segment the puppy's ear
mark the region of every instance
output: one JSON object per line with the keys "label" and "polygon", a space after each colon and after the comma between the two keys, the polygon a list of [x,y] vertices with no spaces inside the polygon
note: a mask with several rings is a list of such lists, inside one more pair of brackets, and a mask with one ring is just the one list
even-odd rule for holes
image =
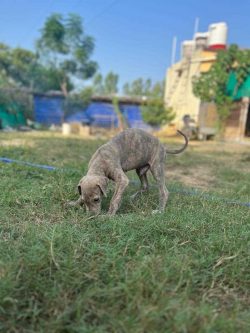
{"label": "puppy's ear", "polygon": [[81,178],[77,187],[79,194],[80,196],[82,194],[81,185],[81,184],[84,180],[86,177],[85,175],[83,178]]}
{"label": "puppy's ear", "polygon": [[82,193],[80,183],[77,188],[78,188],[79,195],[83,194]]}
{"label": "puppy's ear", "polygon": [[100,177],[98,181],[97,186],[99,186],[100,189],[102,193],[105,197],[107,197],[107,193],[106,193],[108,182],[108,178],[106,177]]}

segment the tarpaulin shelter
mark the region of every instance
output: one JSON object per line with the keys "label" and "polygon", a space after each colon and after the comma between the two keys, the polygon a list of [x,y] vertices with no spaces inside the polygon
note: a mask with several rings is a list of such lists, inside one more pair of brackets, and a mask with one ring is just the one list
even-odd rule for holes
{"label": "tarpaulin shelter", "polygon": [[42,94],[36,93],[33,95],[34,101],[34,115],[35,121],[41,124],[46,125],[61,125],[63,121],[64,116],[63,105],[64,99],[63,95],[59,92],[51,92],[53,93]]}
{"label": "tarpaulin shelter", "polygon": [[104,102],[100,102],[96,101],[98,102],[92,102],[88,105],[86,109],[75,113],[71,115],[66,117],[65,121],[70,123],[75,122],[80,122],[83,124],[87,124],[95,127],[114,128],[118,126],[118,118],[114,109],[113,104]]}
{"label": "tarpaulin shelter", "polygon": [[87,116],[85,112],[85,110],[81,110],[83,111],[79,111],[70,115],[65,118],[65,121],[68,123],[72,123],[76,122],[88,125],[90,124],[90,120]]}
{"label": "tarpaulin shelter", "polygon": [[29,91],[28,89],[25,89],[9,87],[7,88],[1,87],[0,92],[0,129],[11,128],[17,128],[26,125],[26,117],[30,116],[31,110],[31,101]]}
{"label": "tarpaulin shelter", "polygon": [[16,112],[10,112],[7,110],[5,105],[1,105],[0,103],[0,129],[3,128],[3,129],[6,128],[10,127],[12,128],[16,128],[20,126],[24,126],[26,124],[26,120],[24,114],[22,110],[18,105],[14,106],[16,108]]}
{"label": "tarpaulin shelter", "polygon": [[143,120],[141,112],[141,109],[139,105],[131,104],[121,104],[119,107],[129,127],[134,128],[138,128],[145,129],[145,130],[150,128],[150,126],[146,124]]}
{"label": "tarpaulin shelter", "polygon": [[229,76],[229,80],[228,81],[226,91],[227,89],[227,94],[233,98],[234,100],[238,100],[245,97],[250,97],[250,75],[247,76],[247,77],[242,84],[239,85],[237,79],[235,72],[231,72]]}

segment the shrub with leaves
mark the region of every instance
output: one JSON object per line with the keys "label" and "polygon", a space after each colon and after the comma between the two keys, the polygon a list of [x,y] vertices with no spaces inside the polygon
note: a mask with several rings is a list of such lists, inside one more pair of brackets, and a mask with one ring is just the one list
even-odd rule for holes
{"label": "shrub with leaves", "polygon": [[175,114],[172,109],[173,108],[167,108],[165,107],[163,99],[157,98],[152,98],[151,100],[150,98],[142,108],[142,114],[144,121],[153,126],[156,126],[163,125],[170,122],[175,118]]}
{"label": "shrub with leaves", "polygon": [[229,115],[233,100],[233,96],[228,96],[226,89],[230,74],[233,70],[235,72],[238,83],[234,92],[235,95],[238,89],[250,73],[250,50],[240,50],[237,45],[232,45],[225,51],[223,50],[218,52],[216,62],[211,67],[209,71],[201,74],[193,79],[193,91],[195,95],[203,101],[208,102],[213,102],[216,104],[219,122],[219,127],[223,133],[225,122]]}

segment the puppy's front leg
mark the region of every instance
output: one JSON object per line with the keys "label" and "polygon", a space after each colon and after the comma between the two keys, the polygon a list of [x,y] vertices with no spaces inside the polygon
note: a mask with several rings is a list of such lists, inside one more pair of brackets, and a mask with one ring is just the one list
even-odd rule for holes
{"label": "puppy's front leg", "polygon": [[110,215],[115,215],[119,207],[123,192],[128,185],[129,184],[129,180],[126,175],[122,172],[118,173],[115,178],[116,186],[115,191],[113,197],[112,197],[108,213]]}

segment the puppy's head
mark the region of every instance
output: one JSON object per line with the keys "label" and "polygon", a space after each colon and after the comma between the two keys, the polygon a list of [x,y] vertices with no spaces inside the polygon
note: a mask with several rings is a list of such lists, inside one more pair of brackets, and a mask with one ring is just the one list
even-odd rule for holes
{"label": "puppy's head", "polygon": [[103,176],[84,176],[80,181],[78,185],[78,191],[86,207],[87,212],[89,212],[95,214],[99,214],[101,210],[101,205],[102,197],[107,195],[106,194],[106,190],[108,182],[108,178]]}

